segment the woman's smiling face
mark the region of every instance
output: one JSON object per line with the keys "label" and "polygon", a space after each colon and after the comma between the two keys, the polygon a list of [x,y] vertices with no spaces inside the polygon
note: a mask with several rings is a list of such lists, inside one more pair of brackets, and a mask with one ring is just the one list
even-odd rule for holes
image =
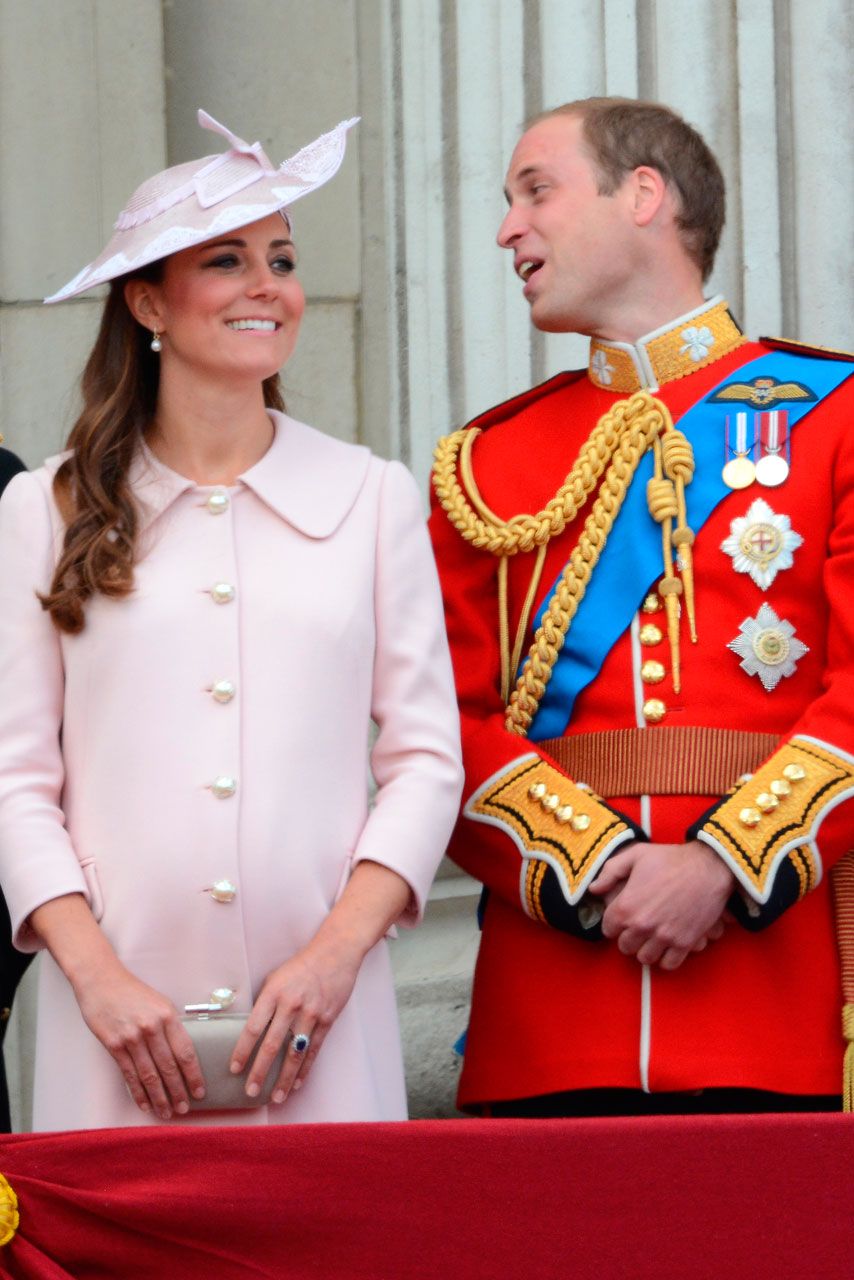
{"label": "woman's smiling face", "polygon": [[175,253],[165,260],[162,281],[138,286],[149,293],[152,310],[144,322],[162,333],[161,367],[164,374],[173,368],[215,379],[262,380],[276,373],[293,353],[305,304],[303,289],[295,274],[296,258],[288,224],[276,213],[198,246]]}

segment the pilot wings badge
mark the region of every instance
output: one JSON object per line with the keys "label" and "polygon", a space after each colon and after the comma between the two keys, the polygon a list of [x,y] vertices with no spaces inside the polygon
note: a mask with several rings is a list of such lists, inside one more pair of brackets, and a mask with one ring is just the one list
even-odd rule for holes
{"label": "pilot wings badge", "polygon": [[781,382],[775,378],[767,376],[758,376],[747,382],[735,381],[727,383],[708,397],[708,403],[743,403],[758,409],[772,408],[784,403],[805,402],[816,402],[819,398],[810,388],[801,383],[792,381]]}

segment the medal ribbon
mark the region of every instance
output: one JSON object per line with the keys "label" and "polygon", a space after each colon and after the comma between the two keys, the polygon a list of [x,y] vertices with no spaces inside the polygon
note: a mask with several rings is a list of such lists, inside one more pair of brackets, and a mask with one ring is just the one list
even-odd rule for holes
{"label": "medal ribbon", "polygon": [[[646,485],[652,475],[653,463],[651,450],[641,461],[577,612],[527,736],[533,742],[564,736],[578,695],[595,679],[612,647],[629,626],[645,593],[661,574],[661,532],[647,510]],[[677,425],[693,446],[696,474],[686,490],[688,524],[696,535],[715,508],[731,491],[721,477],[720,441],[725,415],[733,410],[731,402],[708,403],[728,384],[749,382],[758,377],[770,377],[780,383],[806,381],[816,396],[816,400],[785,402],[789,431],[854,372],[854,362],[774,351],[753,360],[727,376],[682,416]],[[561,577],[555,579],[532,624],[536,631]]]}
{"label": "medal ribbon", "polygon": [[736,425],[734,454],[740,457],[745,456],[753,449],[754,441],[748,446],[747,439],[748,425],[747,427],[748,416],[747,412],[739,412],[735,414]]}
{"label": "medal ribbon", "polygon": [[764,446],[768,453],[773,454],[779,453],[782,446],[786,442],[787,436],[785,411],[774,410],[759,416],[763,424],[762,439]]}

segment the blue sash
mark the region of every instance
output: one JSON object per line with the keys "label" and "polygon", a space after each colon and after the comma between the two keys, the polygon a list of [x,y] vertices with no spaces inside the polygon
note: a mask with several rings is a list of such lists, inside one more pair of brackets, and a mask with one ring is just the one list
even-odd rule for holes
{"label": "blue sash", "polygon": [[[642,596],[662,572],[660,527],[649,516],[645,488],[654,471],[651,450],[641,460],[617,518],[575,616],[527,737],[534,742],[564,735],[578,694],[597,676],[611,648],[630,625]],[[688,524],[696,534],[719,503],[732,491],[722,481],[724,417],[745,405],[711,400],[728,384],[749,382],[757,377],[769,377],[778,382],[806,382],[816,399],[791,401],[780,399],[774,407],[785,405],[790,430],[854,371],[854,363],[774,350],[737,369],[685,413],[677,424],[692,445],[695,461],[695,476],[686,490]],[[538,628],[557,585],[558,578],[538,611],[532,626]]]}

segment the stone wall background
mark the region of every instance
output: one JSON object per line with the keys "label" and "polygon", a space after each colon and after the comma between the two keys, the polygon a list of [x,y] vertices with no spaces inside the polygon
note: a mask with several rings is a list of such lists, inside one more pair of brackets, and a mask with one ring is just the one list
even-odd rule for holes
{"label": "stone wall background", "polygon": [[[299,347],[285,374],[290,411],[343,438],[362,440],[384,455],[402,457],[426,488],[432,444],[447,428],[558,370],[584,361],[585,343],[574,336],[534,334],[510,263],[493,242],[503,211],[502,184],[507,161],[524,119],[544,107],[588,94],[613,93],[665,100],[700,128],[720,157],[729,183],[729,219],[711,289],[725,292],[747,329],[849,348],[854,344],[851,301],[854,108],[850,87],[854,8],[849,0],[514,0],[0,0],[0,430],[31,466],[60,448],[76,411],[76,381],[98,321],[96,295],[45,309],[40,303],[100,250],[122,203],[140,181],[158,169],[220,148],[194,122],[199,105],[278,161],[345,116],[362,115],[340,175],[294,211],[308,305]],[[395,945],[413,1113],[449,1114],[457,1066],[450,1047],[462,1027],[476,936],[472,921],[476,886],[445,865],[423,928]],[[29,976],[6,1043],[18,1125],[28,1124],[33,982]]]}

